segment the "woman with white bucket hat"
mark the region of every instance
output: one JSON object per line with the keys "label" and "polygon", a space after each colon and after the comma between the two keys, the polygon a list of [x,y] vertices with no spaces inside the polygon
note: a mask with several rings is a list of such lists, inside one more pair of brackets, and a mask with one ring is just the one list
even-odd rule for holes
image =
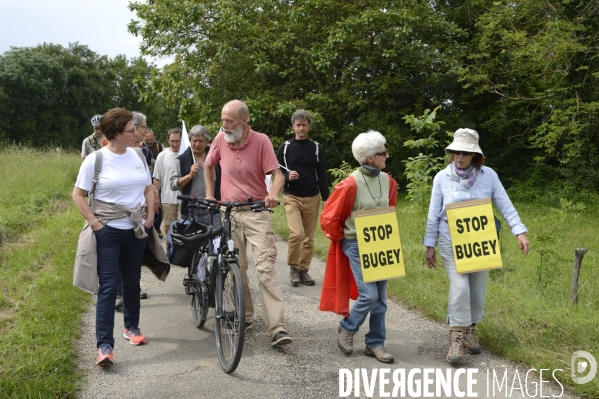
{"label": "woman with white bucket hat", "polygon": [[455,132],[453,141],[445,150],[449,155],[449,165],[435,176],[433,184],[424,243],[426,247],[426,261],[429,268],[434,268],[436,263],[436,246],[438,241],[440,254],[450,283],[448,309],[449,336],[451,344],[447,357],[448,362],[457,363],[462,361],[463,353],[477,354],[483,351],[474,336],[476,323],[482,321],[484,314],[488,270],[461,274],[457,274],[445,206],[449,204],[477,199],[490,198],[504,218],[517,238],[519,246],[526,256],[529,250],[529,243],[526,236],[527,228],[521,221],[495,171],[485,166],[483,153],[478,143],[479,137],[478,133],[471,129],[460,128]]}

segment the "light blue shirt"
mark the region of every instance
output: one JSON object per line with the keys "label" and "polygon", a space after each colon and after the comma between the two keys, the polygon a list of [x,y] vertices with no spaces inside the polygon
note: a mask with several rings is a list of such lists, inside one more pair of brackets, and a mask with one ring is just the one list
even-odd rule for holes
{"label": "light blue shirt", "polygon": [[514,236],[528,231],[526,227],[521,221],[519,216],[508,196],[495,171],[485,166],[480,168],[475,184],[468,189],[457,182],[450,179],[452,164],[437,174],[434,179],[429,210],[424,245],[431,247],[435,247],[437,243],[438,233],[450,240],[450,236],[445,205],[453,203],[485,198],[490,198],[510,227]]}

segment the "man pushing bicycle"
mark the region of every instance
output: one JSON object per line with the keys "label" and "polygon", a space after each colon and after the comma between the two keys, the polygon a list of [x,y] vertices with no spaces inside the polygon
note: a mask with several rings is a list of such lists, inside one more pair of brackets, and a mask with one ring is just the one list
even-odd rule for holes
{"label": "man pushing bicycle", "polygon": [[[238,100],[232,100],[223,106],[221,117],[223,131],[219,133],[214,140],[205,162],[205,182],[214,182],[215,165],[220,162],[222,172],[221,183],[221,197],[223,201],[246,201],[251,197],[255,201],[264,200],[266,208],[276,207],[279,203],[278,196],[284,186],[284,180],[271,142],[265,134],[253,131],[249,125],[249,110],[246,104]],[[236,246],[239,250],[238,258],[244,286],[246,325],[246,331],[252,327],[254,310],[248,283],[247,242],[252,244],[264,311],[264,317],[268,335],[272,346],[290,344],[292,340],[284,323],[283,306],[283,296],[274,265],[277,254],[274,235],[269,214],[265,212],[254,212],[241,208],[236,215],[237,225],[232,235]],[[214,199],[214,185],[206,183],[206,198]],[[267,174],[272,176],[269,192],[264,182]]]}

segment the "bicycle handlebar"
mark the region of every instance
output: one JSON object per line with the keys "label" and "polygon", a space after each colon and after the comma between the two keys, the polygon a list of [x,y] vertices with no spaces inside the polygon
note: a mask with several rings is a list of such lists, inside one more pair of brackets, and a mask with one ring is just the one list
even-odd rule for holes
{"label": "bicycle handlebar", "polygon": [[222,206],[228,208],[233,208],[245,206],[250,206],[250,209],[254,212],[260,212],[265,211],[274,212],[272,209],[264,207],[264,201],[254,201],[249,198],[250,201],[244,202],[221,201],[219,200],[203,198],[198,198],[191,196],[181,195],[177,195],[177,199],[186,200],[191,202],[195,202],[200,208],[207,208],[216,209]]}

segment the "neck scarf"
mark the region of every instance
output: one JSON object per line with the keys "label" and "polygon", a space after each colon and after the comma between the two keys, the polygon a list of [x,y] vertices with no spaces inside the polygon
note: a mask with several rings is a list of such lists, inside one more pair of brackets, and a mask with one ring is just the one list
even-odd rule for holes
{"label": "neck scarf", "polygon": [[361,166],[371,173],[372,176],[375,177],[379,176],[380,172],[381,171],[377,169],[366,164],[362,164]]}
{"label": "neck scarf", "polygon": [[458,168],[454,161],[451,165],[451,169],[452,173],[450,179],[457,182],[462,186],[467,189],[469,189],[473,186],[477,179],[478,169],[472,165],[466,169],[462,169]]}

